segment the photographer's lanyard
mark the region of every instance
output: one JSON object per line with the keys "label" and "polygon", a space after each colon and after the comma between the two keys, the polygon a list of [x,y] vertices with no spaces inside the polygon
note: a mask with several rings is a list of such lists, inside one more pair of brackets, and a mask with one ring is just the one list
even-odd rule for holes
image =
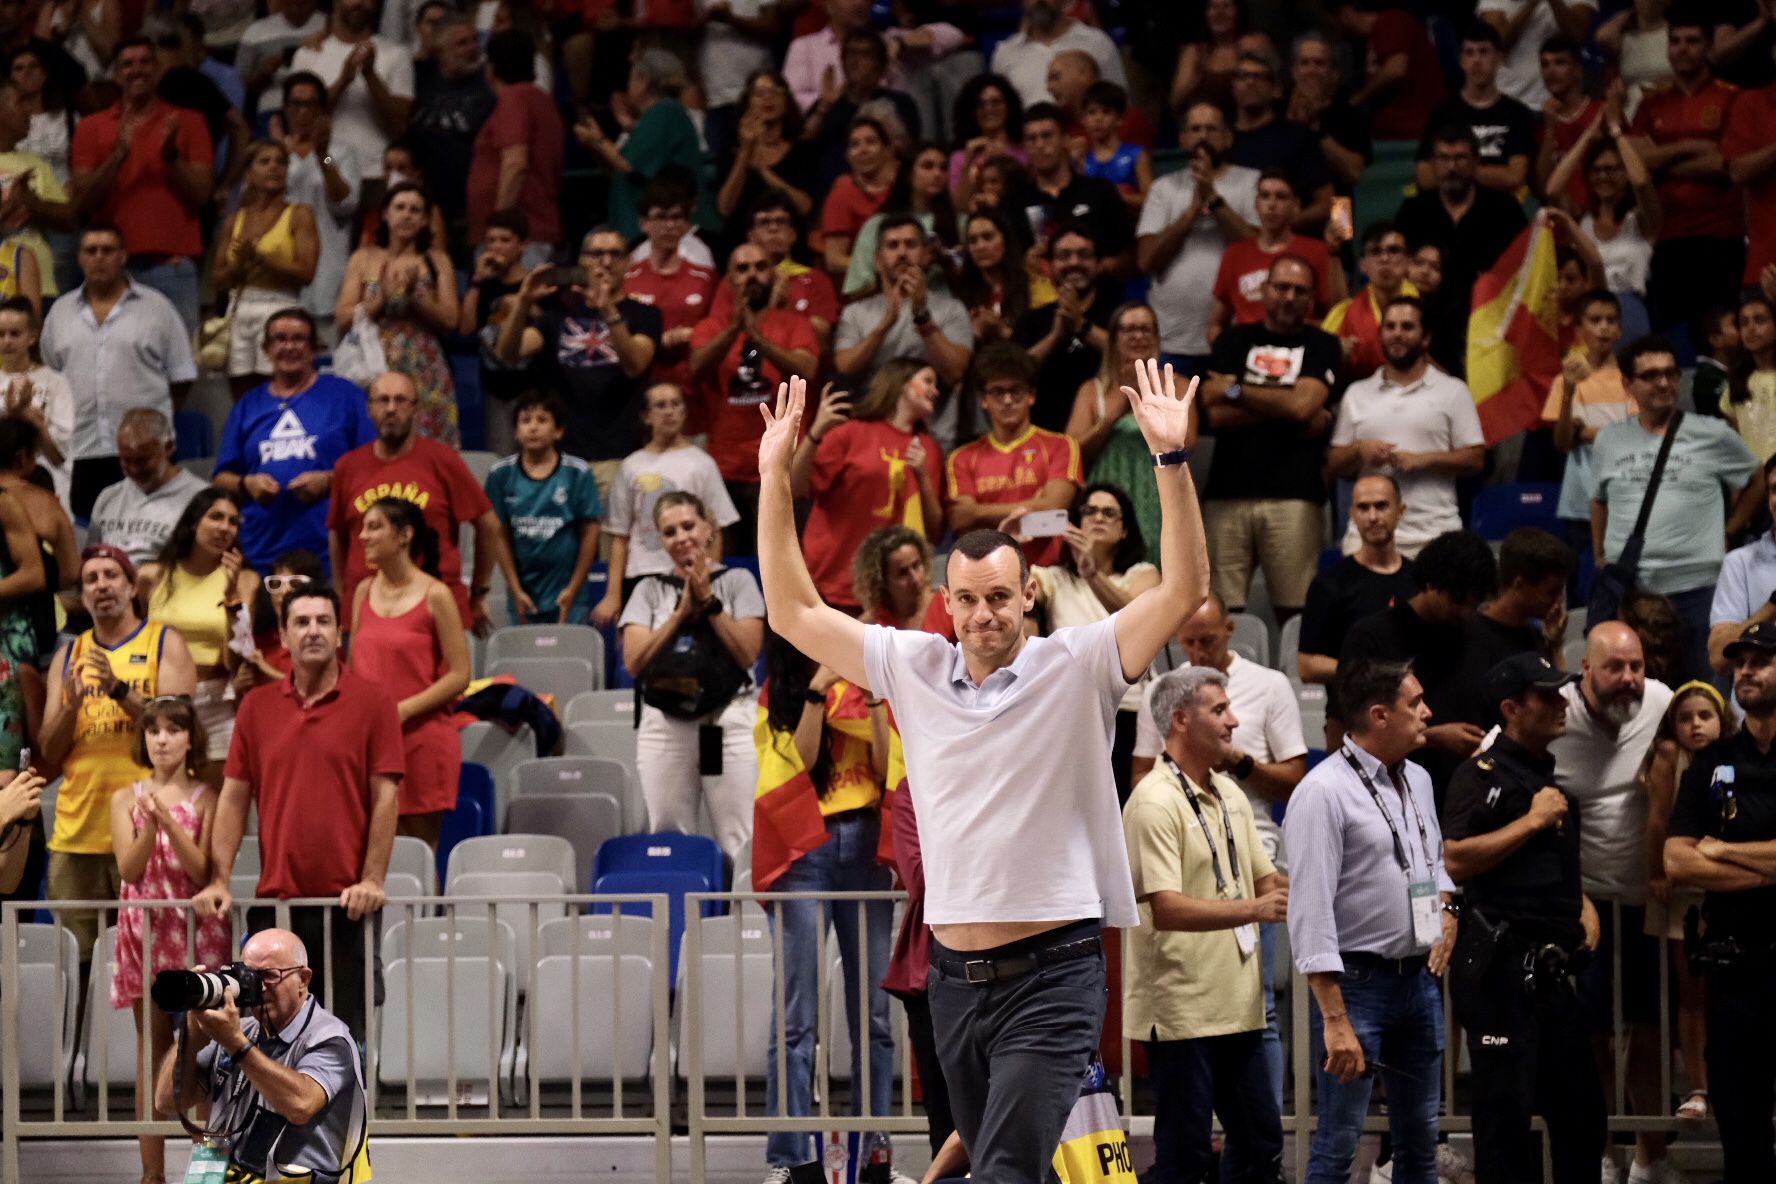
{"label": "photographer's lanyard", "polygon": [[1410,812],[1416,825],[1426,863],[1425,878],[1415,880],[1407,851],[1391,813],[1370,776],[1347,746],[1340,753],[1356,774],[1380,811],[1389,829],[1396,858],[1407,881],[1409,913],[1415,952],[1425,952],[1442,939],[1441,901],[1434,875],[1434,861],[1422,815],[1418,811],[1409,786],[1399,785],[1405,809]]}
{"label": "photographer's lanyard", "polygon": [[[1169,770],[1178,779],[1183,795],[1193,811],[1207,846],[1218,895],[1223,899],[1240,899],[1243,894],[1235,838],[1226,802],[1210,783],[1206,790],[1216,797],[1223,826],[1231,880],[1223,872],[1212,834],[1188,779],[1169,753],[1161,753]],[[1249,957],[1257,946],[1256,925],[1249,922],[1235,927],[1233,931],[1242,958]]]}

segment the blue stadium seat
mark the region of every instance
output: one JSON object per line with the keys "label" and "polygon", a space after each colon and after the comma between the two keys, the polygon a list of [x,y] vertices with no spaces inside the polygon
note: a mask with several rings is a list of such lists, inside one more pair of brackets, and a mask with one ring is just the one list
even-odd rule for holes
{"label": "blue stadium seat", "polygon": [[470,761],[463,761],[459,776],[459,792],[457,802],[459,807],[466,801],[473,801],[479,808],[482,821],[490,829],[477,833],[491,833],[500,815],[497,809],[497,796],[494,778],[490,770],[483,765]]}
{"label": "blue stadium seat", "polygon": [[[696,871],[660,869],[616,871],[595,877],[591,890],[598,894],[664,893],[669,896],[669,941],[671,981],[676,982],[681,941],[685,926],[685,897],[686,893],[714,891],[717,887]],[[594,914],[617,912],[630,916],[651,916],[651,906],[645,902],[618,904],[594,904],[591,910]],[[719,910],[715,902],[703,902],[700,911],[701,916],[714,916]],[[622,839],[607,840],[606,846]]]}
{"label": "blue stadium seat", "polygon": [[593,865],[592,876],[595,882],[608,874],[620,872],[685,872],[700,876],[710,885],[707,891],[720,891],[724,880],[724,863],[720,849],[713,839],[706,836],[665,832],[661,833],[622,836],[609,839],[600,846]]}
{"label": "blue stadium seat", "polygon": [[174,429],[176,438],[175,461],[183,461],[215,456],[213,426],[208,415],[200,410],[189,409],[174,412]]}
{"label": "blue stadium seat", "polygon": [[1474,531],[1489,542],[1500,541],[1513,530],[1525,527],[1536,527],[1562,537],[1557,514],[1559,487],[1557,483],[1524,482],[1483,487],[1475,498],[1472,513]]}
{"label": "blue stadium seat", "polygon": [[[456,807],[444,816],[436,856],[438,883],[444,883],[450,854],[454,847],[464,839],[480,837],[488,833],[485,820],[489,817],[475,798],[464,795],[459,788],[459,797]],[[465,770],[472,766],[464,765]]]}

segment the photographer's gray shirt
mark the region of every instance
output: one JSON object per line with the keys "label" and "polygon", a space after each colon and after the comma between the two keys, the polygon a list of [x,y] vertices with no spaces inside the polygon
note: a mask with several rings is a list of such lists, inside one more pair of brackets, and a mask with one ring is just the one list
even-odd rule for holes
{"label": "photographer's gray shirt", "polygon": [[307,1125],[295,1126],[264,1106],[242,1069],[213,1042],[197,1053],[197,1065],[213,1107],[209,1128],[223,1134],[245,1125],[246,1131],[232,1140],[231,1159],[267,1179],[287,1174],[277,1168],[305,1168],[323,1179],[335,1179],[358,1150],[365,1123],[365,1098],[355,1041],[346,1025],[310,997],[294,1019],[279,1032],[267,1035],[253,1016],[241,1017],[241,1031],[259,1047],[247,1056],[264,1055],[315,1080],[328,1099],[318,1115]]}

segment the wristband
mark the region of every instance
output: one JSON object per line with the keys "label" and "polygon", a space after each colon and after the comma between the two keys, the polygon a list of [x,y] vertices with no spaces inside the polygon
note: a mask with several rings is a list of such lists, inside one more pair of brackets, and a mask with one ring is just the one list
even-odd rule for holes
{"label": "wristband", "polygon": [[1347,1012],[1329,1013],[1323,1011],[1322,1016],[1323,1021],[1328,1022],[1339,1020],[1343,1020],[1347,1018]]}
{"label": "wristband", "polygon": [[472,586],[470,590],[471,592],[471,599],[482,599],[489,595],[491,588],[490,586]]}
{"label": "wristband", "polygon": [[1234,778],[1242,782],[1251,776],[1255,768],[1255,759],[1251,754],[1246,754],[1231,768],[1231,773]]}
{"label": "wristband", "polygon": [[1179,448],[1171,451],[1153,454],[1152,461],[1155,468],[1161,468],[1184,464],[1188,461],[1190,450],[1186,448]]}
{"label": "wristband", "polygon": [[810,688],[802,692],[805,699],[810,705],[824,706],[826,699],[825,694]]}
{"label": "wristband", "polygon": [[107,692],[107,696],[115,702],[122,703],[128,698],[131,689],[128,683],[119,679],[111,689]]}

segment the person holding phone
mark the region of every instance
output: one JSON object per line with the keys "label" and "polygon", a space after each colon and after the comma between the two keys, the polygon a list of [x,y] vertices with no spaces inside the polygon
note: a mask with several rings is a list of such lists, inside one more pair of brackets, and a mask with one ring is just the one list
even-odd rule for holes
{"label": "person holding phone", "polygon": [[[1056,563],[1030,567],[1035,589],[1035,604],[1046,617],[1045,634],[1103,621],[1161,582],[1159,569],[1145,559],[1147,549],[1132,499],[1119,485],[1095,482],[1077,493],[1068,510],[1069,525],[1060,540],[1065,544]],[[1117,708],[1111,763],[1120,801],[1129,795],[1137,719],[1147,681],[1144,674],[1123,693]],[[998,528],[1015,532],[1019,524],[1009,518]],[[1027,548],[1030,541],[1014,534]]]}
{"label": "person holding phone", "polygon": [[228,692],[234,672],[243,659],[228,643],[243,606],[256,599],[260,578],[244,561],[239,545],[241,501],[239,492],[209,486],[190,500],[157,560],[142,567],[137,582],[150,620],[177,630],[190,651],[197,679],[192,701],[208,747],[198,754],[198,773],[206,783],[220,785],[221,769],[232,735],[236,701]]}
{"label": "person holding phone", "polygon": [[1008,517],[1024,520],[1013,531],[1032,536],[1022,547],[1031,566],[1058,563],[1064,543],[1059,535],[1042,536],[1032,528],[1034,516],[1059,514],[1064,532],[1067,510],[1085,481],[1079,443],[1062,434],[1035,427],[1030,420],[1036,397],[1036,362],[1027,351],[1006,341],[985,346],[973,363],[973,384],[991,426],[990,433],[954,451],[947,462],[947,524],[958,533],[979,527],[996,526]]}
{"label": "person holding phone", "polygon": [[552,364],[551,385],[566,397],[571,412],[561,450],[587,460],[597,481],[601,502],[609,503],[612,484],[624,458],[640,446],[639,426],[646,375],[663,336],[661,312],[626,296],[622,269],[630,251],[623,234],[609,227],[596,227],[584,236],[574,267],[539,266],[525,276],[497,341],[496,355],[507,366],[538,356]]}

